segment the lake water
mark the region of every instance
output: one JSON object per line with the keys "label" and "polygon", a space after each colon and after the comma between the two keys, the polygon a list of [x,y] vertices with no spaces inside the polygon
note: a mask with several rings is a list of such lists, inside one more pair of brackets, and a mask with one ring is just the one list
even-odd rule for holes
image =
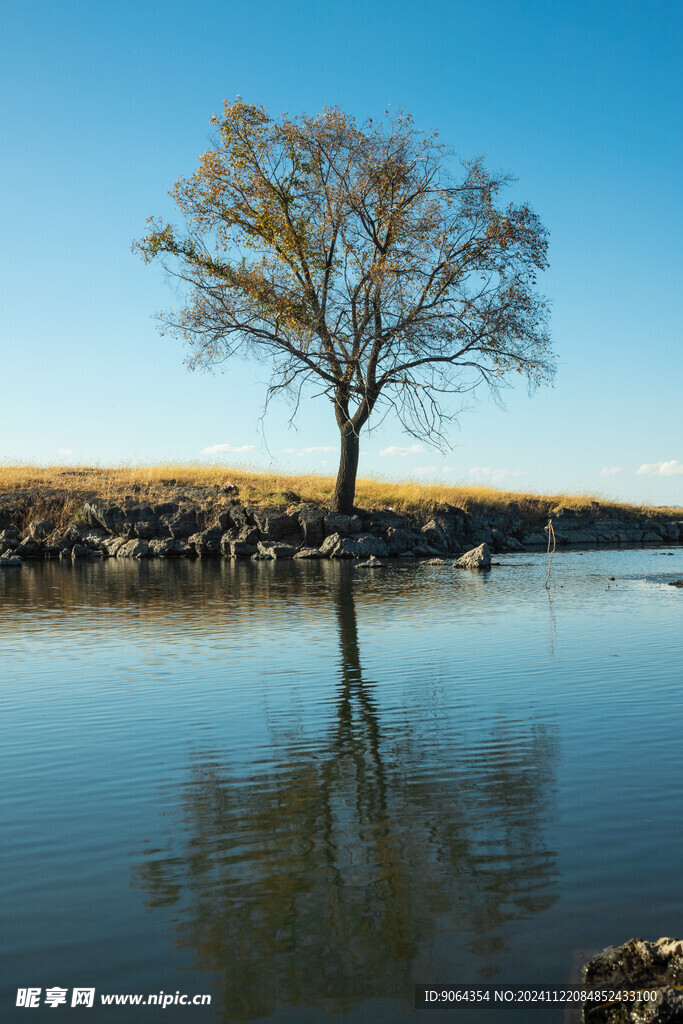
{"label": "lake water", "polygon": [[[94,1008],[44,1005],[27,1017],[98,1022],[391,1022],[423,1018],[460,1021],[564,1021],[564,1011],[458,1010],[446,1015],[412,1010],[414,983],[504,984],[563,987],[574,979],[583,955],[632,937],[683,936],[683,696],[683,592],[665,584],[683,576],[683,549],[557,552],[548,592],[546,555],[501,556],[502,565],[486,575],[405,562],[375,573],[333,563],[119,562],[33,565],[0,573],[1,821],[3,1022],[27,1019],[16,1003],[18,987],[54,988],[95,987]],[[102,1007],[101,994],[211,994],[211,1007]]]}

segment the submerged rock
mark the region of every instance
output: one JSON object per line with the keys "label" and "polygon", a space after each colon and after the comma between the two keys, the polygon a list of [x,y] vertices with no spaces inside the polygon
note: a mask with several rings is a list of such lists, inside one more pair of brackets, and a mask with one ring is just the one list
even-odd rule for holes
{"label": "submerged rock", "polygon": [[656,991],[656,999],[649,1001],[598,1003],[584,1004],[582,1020],[586,1024],[672,1024],[683,1020],[683,942],[672,938],[660,938],[654,942],[632,939],[620,946],[610,946],[586,963],[583,973],[585,985],[618,990]]}
{"label": "submerged rock", "polygon": [[13,555],[6,556],[0,556],[0,566],[9,568],[10,567],[19,567],[23,564],[21,558]]}
{"label": "submerged rock", "polygon": [[386,564],[373,554],[367,560],[356,564],[356,568],[370,569],[381,568],[385,567]]}
{"label": "submerged rock", "polygon": [[491,568],[491,553],[487,543],[483,543],[465,554],[456,560],[453,564],[454,567],[469,569],[484,570]]}

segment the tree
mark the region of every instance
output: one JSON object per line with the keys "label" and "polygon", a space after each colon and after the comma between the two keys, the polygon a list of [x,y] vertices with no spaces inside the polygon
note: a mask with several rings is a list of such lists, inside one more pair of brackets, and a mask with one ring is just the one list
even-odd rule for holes
{"label": "tree", "polygon": [[394,411],[407,432],[438,447],[445,445],[444,423],[454,418],[445,401],[448,395],[470,391],[483,383],[498,389],[515,370],[535,386],[551,379],[553,368],[547,325],[547,303],[535,291],[537,272],[546,268],[547,232],[528,204],[499,206],[499,194],[513,179],[485,168],[480,158],[462,162],[458,179],[449,172],[450,151],[432,134],[421,133],[403,112],[357,128],[353,118],[336,107],[313,116],[271,118],[264,108],[236,100],[210,119],[217,135],[190,178],[180,178],[170,193],[184,218],[183,230],[149,218],[149,233],[134,245],[147,263],[156,258],[187,287],[187,304],[180,310],[160,314],[161,326],[186,339],[193,350],[188,365],[212,368],[239,354],[266,358],[274,370],[268,396],[289,389],[297,407],[304,387],[311,383],[331,399],[341,437],[341,454],[334,498],[334,509],[348,513],[353,507],[361,431],[377,408]]}

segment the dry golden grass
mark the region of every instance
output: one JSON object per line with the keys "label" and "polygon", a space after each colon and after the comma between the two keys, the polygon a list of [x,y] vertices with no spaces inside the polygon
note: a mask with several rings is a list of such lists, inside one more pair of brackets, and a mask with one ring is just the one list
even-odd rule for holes
{"label": "dry golden grass", "polygon": [[[220,465],[170,463],[161,465],[73,466],[0,465],[0,493],[22,490],[43,491],[51,506],[57,498],[67,509],[86,493],[94,493],[106,500],[116,501],[127,495],[143,500],[164,500],[186,488],[220,486],[235,484],[243,501],[259,504],[290,504],[296,499],[323,504],[330,502],[334,486],[334,477],[317,475],[291,475]],[[597,502],[602,506],[637,512],[655,511],[646,507],[617,503],[592,494],[540,494],[504,490],[483,486],[449,486],[437,483],[397,482],[368,477],[357,480],[356,505],[362,508],[393,508],[398,511],[426,513],[439,503],[448,503],[470,511],[480,509],[504,510],[514,503],[522,514],[531,517],[547,515],[560,506],[583,508]],[[680,516],[680,510],[657,508],[656,513]]]}

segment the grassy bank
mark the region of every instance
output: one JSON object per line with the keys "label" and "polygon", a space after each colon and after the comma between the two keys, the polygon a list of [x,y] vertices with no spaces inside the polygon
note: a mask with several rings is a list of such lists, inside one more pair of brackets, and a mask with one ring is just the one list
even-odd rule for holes
{"label": "grassy bank", "polygon": [[[324,504],[330,501],[334,486],[334,477],[318,475],[291,475],[215,465],[170,463],[158,465],[127,465],[108,467],[71,466],[0,465],[0,493],[30,492],[34,508],[41,503],[41,495],[52,507],[57,501],[67,509],[88,496],[96,496],[114,503],[127,497],[143,501],[167,501],[187,488],[210,488],[234,483],[243,502],[256,504],[289,505],[298,500]],[[550,495],[504,490],[483,486],[453,486],[409,481],[395,482],[374,478],[360,478],[357,483],[356,506],[363,508],[391,508],[406,512],[428,512],[437,504],[448,503],[472,512],[487,510],[502,511],[514,504],[523,516],[533,519],[549,516],[559,507],[583,508],[599,506],[639,513],[652,511],[659,515],[681,516],[681,509],[654,509],[609,501],[596,495],[559,493]]]}

